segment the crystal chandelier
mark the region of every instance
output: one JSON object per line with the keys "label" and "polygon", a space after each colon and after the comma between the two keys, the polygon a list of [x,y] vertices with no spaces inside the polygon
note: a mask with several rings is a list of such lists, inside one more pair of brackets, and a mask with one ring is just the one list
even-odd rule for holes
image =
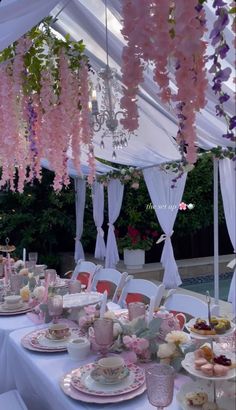
{"label": "crystal chandelier", "polygon": [[[125,131],[120,123],[120,117],[124,116],[124,112],[120,110],[116,111],[116,107],[119,106],[119,95],[122,91],[116,77],[116,70],[109,67],[108,39],[107,14],[107,0],[105,2],[105,16],[106,50],[106,66],[98,72],[98,79],[96,88],[93,88],[89,107],[91,115],[91,126],[94,132],[103,131],[101,138],[100,147],[105,149],[105,144],[104,139],[108,137],[112,139],[112,146],[113,148],[112,159],[117,159],[116,150],[127,146],[131,133]],[[101,97],[100,108],[99,106],[97,98],[97,91]]]}

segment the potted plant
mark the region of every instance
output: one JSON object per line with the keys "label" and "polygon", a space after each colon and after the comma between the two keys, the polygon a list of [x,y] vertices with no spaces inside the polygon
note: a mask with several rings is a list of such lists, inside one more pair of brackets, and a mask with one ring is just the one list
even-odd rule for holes
{"label": "potted plant", "polygon": [[121,251],[123,250],[124,256],[124,263],[128,269],[141,269],[145,262],[145,252],[151,249],[153,242],[154,238],[158,235],[156,231],[152,232],[148,230],[143,233],[139,230],[131,226],[128,226],[127,234],[123,237],[118,239],[118,246]]}

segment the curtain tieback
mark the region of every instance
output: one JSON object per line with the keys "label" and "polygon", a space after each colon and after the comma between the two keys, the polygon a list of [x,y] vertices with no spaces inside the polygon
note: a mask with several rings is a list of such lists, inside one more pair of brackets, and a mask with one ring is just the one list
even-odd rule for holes
{"label": "curtain tieback", "polygon": [[80,241],[81,238],[78,236],[77,236],[73,239],[76,241]]}
{"label": "curtain tieback", "polygon": [[[234,269],[236,266],[236,257],[232,259],[227,265],[227,267],[232,268],[230,269]],[[235,253],[236,253],[235,249],[234,252]]]}
{"label": "curtain tieback", "polygon": [[101,227],[97,227],[97,231],[98,235],[102,237],[103,239],[104,235],[104,232],[102,228]]}
{"label": "curtain tieback", "polygon": [[114,232],[115,228],[114,225],[111,223],[106,224],[110,227],[108,228],[112,228]]}
{"label": "curtain tieback", "polygon": [[169,238],[169,240],[174,232],[173,230],[170,235],[164,234],[163,233],[157,241],[156,240],[156,244],[162,243],[160,242],[167,240],[165,239]]}

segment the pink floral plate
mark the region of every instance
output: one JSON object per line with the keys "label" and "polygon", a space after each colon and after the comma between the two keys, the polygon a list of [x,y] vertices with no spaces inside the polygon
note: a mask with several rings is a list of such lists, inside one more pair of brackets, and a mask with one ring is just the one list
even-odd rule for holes
{"label": "pink floral plate", "polygon": [[73,338],[82,336],[82,331],[78,328],[70,328],[71,334],[69,338],[58,341],[52,341],[48,340],[46,336],[47,332],[47,328],[43,328],[45,329],[35,330],[29,333],[22,338],[21,341],[22,346],[29,350],[40,352],[48,353],[65,352],[67,349],[67,344],[69,340]]}
{"label": "pink floral plate", "polygon": [[103,404],[123,402],[127,400],[130,400],[142,394],[146,391],[146,386],[145,382],[138,387],[134,390],[118,395],[103,396],[91,394],[84,393],[74,388],[71,383],[73,376],[76,376],[78,373],[78,368],[68,373],[63,376],[60,381],[60,386],[64,393],[70,397],[76,400],[89,403]]}
{"label": "pink floral plate", "polygon": [[13,310],[14,309],[9,310],[4,307],[4,303],[0,303],[0,316],[10,316],[24,314],[31,311],[33,309],[27,305],[29,304],[27,303],[23,303],[23,305]]}
{"label": "pink floral plate", "polygon": [[109,396],[115,396],[127,393],[137,389],[145,383],[145,373],[143,369],[133,364],[129,364],[127,367],[129,371],[129,376],[123,380],[121,380],[119,384],[107,385],[103,384],[96,381],[91,377],[91,372],[95,369],[96,365],[95,362],[79,367],[73,375],[71,379],[71,384],[75,389],[87,394],[104,397]]}

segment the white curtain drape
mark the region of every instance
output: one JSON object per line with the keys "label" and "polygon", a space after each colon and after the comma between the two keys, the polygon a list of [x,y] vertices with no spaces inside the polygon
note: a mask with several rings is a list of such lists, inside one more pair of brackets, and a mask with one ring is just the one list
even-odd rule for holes
{"label": "white curtain drape", "polygon": [[103,223],[104,219],[104,188],[103,184],[96,181],[95,181],[92,188],[93,213],[93,216],[94,220],[97,230],[97,235],[96,239],[95,252],[94,257],[102,260],[104,259],[106,254],[106,250],[104,238],[104,232],[102,228]]}
{"label": "white curtain drape", "polygon": [[[227,158],[219,161],[220,181],[221,190],[223,202],[224,211],[227,227],[230,239],[235,253],[236,253],[236,177],[235,162]],[[234,265],[234,272],[232,280],[228,297],[228,301],[232,302],[234,314],[236,314],[236,265]]]}
{"label": "white curtain drape", "polygon": [[119,216],[123,197],[124,187],[118,179],[112,179],[108,184],[108,214],[109,220],[108,227],[109,225],[107,241],[106,254],[105,267],[114,268],[119,260],[119,256],[117,246],[114,230],[114,224],[118,217]]}
{"label": "white curtain drape", "polygon": [[84,259],[84,252],[83,247],[81,241],[83,230],[84,210],[85,206],[86,188],[86,181],[82,179],[78,178],[77,178],[73,181],[75,181],[75,196],[76,218],[76,230],[75,247],[75,251],[74,258],[76,263],[77,263],[79,259]]}
{"label": "white curtain drape", "polygon": [[161,262],[164,268],[163,282],[166,288],[176,288],[182,283],[175,260],[171,241],[171,237],[173,232],[173,227],[182,197],[185,185],[187,173],[177,180],[175,188],[171,188],[172,180],[176,177],[176,173],[162,171],[157,167],[145,169],[143,172],[145,180],[153,206],[162,229],[165,235],[163,235],[164,245],[161,257]]}
{"label": "white curtain drape", "polygon": [[66,5],[66,0],[61,1],[59,0],[2,0],[0,3],[0,51],[7,47],[11,44],[18,39],[35,25],[39,23],[43,18],[48,16],[53,8],[59,3],[62,8],[65,3]]}

